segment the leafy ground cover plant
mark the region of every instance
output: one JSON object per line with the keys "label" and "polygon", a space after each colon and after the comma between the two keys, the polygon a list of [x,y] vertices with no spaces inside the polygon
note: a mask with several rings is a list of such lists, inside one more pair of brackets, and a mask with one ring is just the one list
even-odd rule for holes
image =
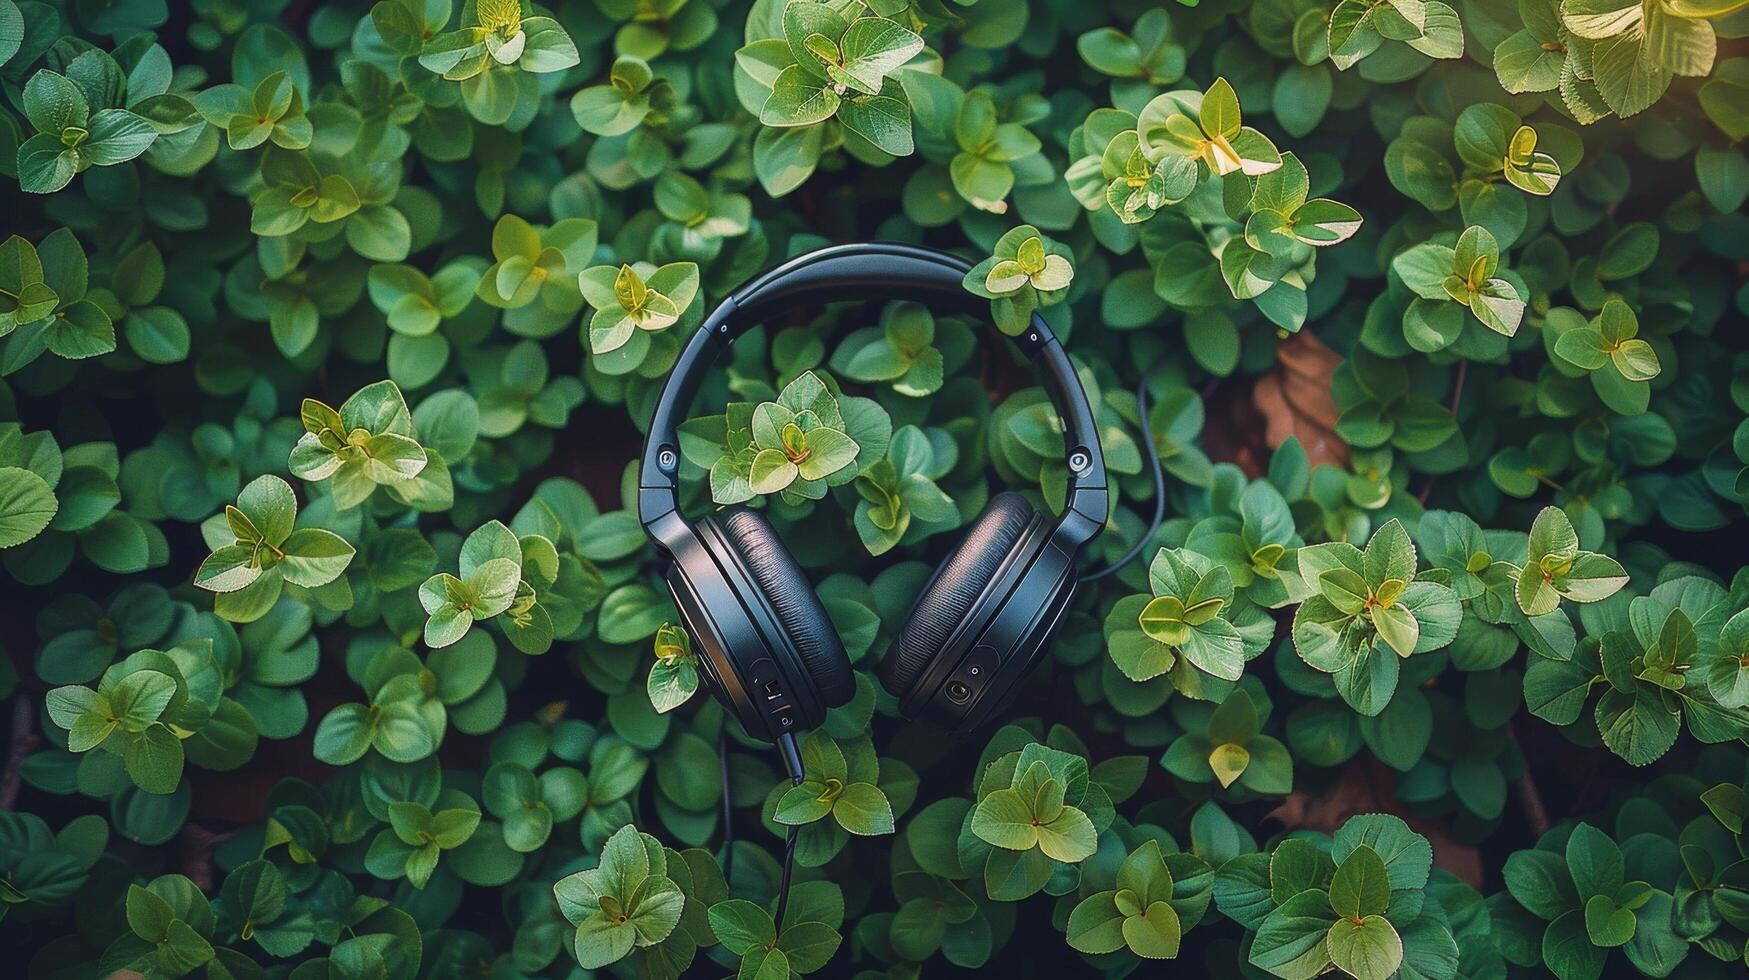
{"label": "leafy ground cover plant", "polygon": [[[1749,967],[1749,577],[1734,546],[1749,500],[1749,158],[1749,7],[1741,0],[1116,0],[405,0],[165,4],[0,0],[0,692],[11,735],[0,763],[0,952],[20,975],[291,977],[849,976],[862,980],[957,974],[1470,977],[1739,976]],[[833,241],[922,242],[960,255],[973,317],[894,297],[790,312],[741,338],[707,377],[681,433],[679,480],[687,512],[759,508],[800,561],[855,666],[854,696],[806,738],[800,787],[708,697],[707,638],[687,635],[639,525],[635,457],[663,380],[707,313],[758,271]],[[1007,719],[960,742],[904,724],[874,673],[932,568],[999,491],[1063,506],[1062,424],[1013,343],[1038,315],[1063,339],[1101,429],[1113,504],[1084,571],[1136,549],[1135,562],[1084,583]],[[776,913],[785,838],[795,834],[795,875],[784,915]]]}

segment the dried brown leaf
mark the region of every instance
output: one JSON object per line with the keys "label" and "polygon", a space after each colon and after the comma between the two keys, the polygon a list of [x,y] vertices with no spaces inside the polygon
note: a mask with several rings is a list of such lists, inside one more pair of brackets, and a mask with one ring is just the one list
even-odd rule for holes
{"label": "dried brown leaf", "polygon": [[1252,390],[1252,403],[1265,421],[1264,439],[1271,450],[1278,447],[1290,436],[1297,437],[1314,467],[1324,462],[1346,467],[1350,449],[1336,433],[1335,428],[1339,413],[1332,397],[1332,378],[1343,358],[1308,331],[1302,331],[1277,344],[1277,366],[1257,379]]}

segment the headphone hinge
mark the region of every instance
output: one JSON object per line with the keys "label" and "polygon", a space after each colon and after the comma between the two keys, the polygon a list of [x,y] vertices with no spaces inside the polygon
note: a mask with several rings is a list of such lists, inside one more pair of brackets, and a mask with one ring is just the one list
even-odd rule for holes
{"label": "headphone hinge", "polygon": [[1109,490],[1105,487],[1078,487],[1072,486],[1069,490],[1058,530],[1058,534],[1067,534],[1078,546],[1094,538],[1103,527],[1109,514]]}
{"label": "headphone hinge", "polygon": [[689,527],[677,510],[675,494],[671,489],[640,487],[638,495],[639,519],[649,537],[671,555],[675,552],[678,538]]}

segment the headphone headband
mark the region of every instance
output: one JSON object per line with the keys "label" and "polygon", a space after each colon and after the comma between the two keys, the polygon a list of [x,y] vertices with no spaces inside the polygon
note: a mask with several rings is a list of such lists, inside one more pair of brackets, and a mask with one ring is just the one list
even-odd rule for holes
{"label": "headphone headband", "polygon": [[[677,475],[680,463],[677,431],[709,367],[736,337],[776,315],[798,306],[858,299],[915,299],[937,312],[967,313],[988,319],[987,302],[964,289],[963,278],[971,264],[946,252],[890,242],[831,246],[806,253],[766,272],[724,300],[703,323],[680,354],[657,401],[640,465],[640,518],[646,527],[678,509]],[[1027,332],[1011,339],[1039,366],[1043,384],[1065,428],[1065,464],[1068,471],[1067,506],[1100,526],[1106,521],[1106,474],[1093,412],[1072,363],[1042,317],[1035,311]]]}

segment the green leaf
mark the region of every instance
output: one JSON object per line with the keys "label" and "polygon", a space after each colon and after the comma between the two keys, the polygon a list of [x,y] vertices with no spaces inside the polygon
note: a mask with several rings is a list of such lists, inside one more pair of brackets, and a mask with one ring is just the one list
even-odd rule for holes
{"label": "green leaf", "polygon": [[838,46],[842,55],[842,63],[828,68],[837,68],[833,75],[865,93],[874,94],[880,90],[882,80],[894,70],[917,54],[923,48],[923,38],[892,21],[876,17],[863,17],[852,22]]}
{"label": "green leaf", "polygon": [[1540,92],[1551,91],[1558,87],[1565,53],[1558,48],[1546,48],[1543,40],[1529,30],[1519,30],[1498,44],[1493,51],[1493,64],[1502,88],[1511,93]]}
{"label": "green leaf", "polygon": [[737,976],[738,980],[784,980],[791,975],[790,967],[787,956],[782,949],[774,949],[756,948],[749,951],[742,961]]}
{"label": "green leaf", "polygon": [[1091,857],[1097,849],[1097,832],[1088,816],[1080,809],[1066,805],[1055,818],[1036,828],[1039,849],[1049,858],[1067,863],[1077,863]]}
{"label": "green leaf", "polygon": [[1660,757],[1674,744],[1680,730],[1679,715],[1666,704],[1661,690],[1652,685],[1637,685],[1633,693],[1629,694],[1611,689],[1604,692],[1595,709],[1595,718],[1604,743],[1631,765],[1644,766]]}
{"label": "green leaf", "polygon": [[46,194],[61,190],[69,184],[78,171],[80,161],[76,151],[64,148],[59,139],[47,133],[39,133],[25,141],[18,150],[17,172],[21,189],[29,193]]}
{"label": "green leaf", "polygon": [[1080,901],[1070,913],[1067,928],[1067,941],[1071,947],[1084,953],[1097,954],[1113,952],[1125,946],[1127,942],[1124,931],[1126,918],[1113,902],[1114,891],[1106,891],[1091,895]]}
{"label": "green leaf", "polygon": [[1233,625],[1222,619],[1212,619],[1193,628],[1181,651],[1186,660],[1209,675],[1225,680],[1236,680],[1243,674],[1244,654],[1244,639]]}
{"label": "green leaf", "polygon": [[1208,765],[1223,788],[1230,787],[1245,771],[1250,762],[1250,754],[1244,747],[1230,743],[1215,745],[1207,760]]}
{"label": "green leaf", "polygon": [[1283,977],[1312,977],[1328,968],[1332,961],[1327,939],[1338,919],[1331,907],[1327,893],[1317,889],[1308,889],[1289,898],[1266,916],[1259,926],[1252,943],[1249,961],[1251,965]]}
{"label": "green leaf", "polygon": [[1335,868],[1327,853],[1303,840],[1288,839],[1276,846],[1266,863],[1267,881],[1267,893],[1273,903],[1282,904],[1307,889],[1327,889],[1331,882]]}
{"label": "green leaf", "polygon": [[1618,906],[1612,898],[1604,895],[1594,895],[1585,903],[1584,920],[1587,934],[1593,944],[1600,947],[1609,948],[1623,945],[1632,939],[1635,931],[1636,919],[1633,911]]}
{"label": "green leaf", "polygon": [[1637,222],[1625,226],[1606,242],[1598,260],[1597,275],[1600,280],[1608,281],[1626,278],[1640,274],[1650,267],[1658,252],[1661,236],[1657,227],[1645,222]]}
{"label": "green leaf", "polygon": [[1027,851],[999,850],[992,851],[984,867],[984,885],[991,898],[1000,901],[1019,901],[1037,893],[1047,885],[1058,865],[1040,850],[1035,848]]}
{"label": "green leaf", "polygon": [[1555,343],[1555,353],[1572,364],[1587,371],[1596,371],[1610,361],[1610,350],[1600,331],[1592,329],[1573,329],[1561,334]]}
{"label": "green leaf", "polygon": [[833,812],[834,800],[830,794],[842,791],[842,786],[832,790],[829,783],[810,779],[786,790],[779,800],[772,818],[779,823],[794,826],[815,822]]}
{"label": "green leaf", "polygon": [[59,506],[50,486],[41,476],[29,470],[11,466],[0,466],[0,548],[10,548],[31,540],[43,531],[55,517]]}
{"label": "green leaf", "polygon": [[845,468],[855,461],[861,448],[847,435],[835,429],[822,427],[806,432],[807,456],[795,464],[797,472],[804,479],[814,480],[823,479]]}
{"label": "green leaf", "polygon": [[666,713],[683,704],[697,691],[700,681],[698,670],[693,663],[682,661],[675,662],[659,661],[652,668],[647,680],[647,689],[652,706],[660,713]]}
{"label": "green leaf", "polygon": [[338,578],[350,564],[355,552],[351,544],[332,532],[317,528],[306,528],[291,532],[281,543],[283,554],[279,567],[287,582],[307,588],[318,588]]}
{"label": "green leaf", "polygon": [[1204,95],[1199,115],[1199,123],[1202,129],[1209,137],[1231,139],[1239,134],[1241,126],[1241,118],[1238,98],[1231,84],[1223,77],[1216,79]]}
{"label": "green leaf", "polygon": [[851,833],[864,836],[891,834],[894,830],[894,820],[891,805],[883,792],[872,783],[856,782],[845,786],[842,792],[831,805],[831,811],[840,826]]}
{"label": "green leaf", "polygon": [[908,156],[914,151],[910,107],[900,99],[878,95],[851,97],[838,103],[837,117],[846,129],[864,138],[880,150],[894,156]]}
{"label": "green leaf", "polygon": [[522,28],[525,38],[522,54],[515,62],[523,71],[534,73],[548,73],[562,71],[578,64],[580,59],[576,46],[564,29],[553,18],[536,16],[522,19]]}
{"label": "green leaf", "polygon": [[[824,967],[836,953],[842,942],[842,936],[827,922],[807,920],[803,916],[832,914],[829,910],[809,908],[805,911],[798,911],[798,918],[804,919],[787,927],[778,941],[779,948],[783,949],[793,970],[800,972],[815,972]],[[822,889],[821,893],[829,894],[830,890]]]}
{"label": "green leaf", "polygon": [[0,65],[4,65],[20,48],[25,36],[24,18],[15,3],[9,0],[0,5]]}
{"label": "green leaf", "polygon": [[1582,603],[1595,602],[1614,594],[1627,584],[1629,576],[1616,559],[1590,552],[1579,552],[1564,575],[1557,576],[1553,583],[1555,589],[1565,598]]}
{"label": "green leaf", "polygon": [[616,922],[603,915],[595,915],[582,921],[575,933],[573,945],[573,954],[584,969],[596,969],[607,966],[624,958],[631,952],[637,937],[636,929],[631,924]]}
{"label": "green leaf", "polygon": [[109,314],[96,304],[86,300],[80,300],[59,311],[49,319],[44,335],[48,349],[59,356],[72,360],[90,358],[114,351],[116,347],[114,326]]}
{"label": "green leaf", "polygon": [[1338,915],[1357,922],[1369,917],[1382,915],[1390,902],[1391,887],[1384,862],[1370,846],[1362,845],[1357,847],[1339,864],[1329,889],[1330,904]]}
{"label": "green leaf", "polygon": [[1504,881],[1511,895],[1519,904],[1541,919],[1552,920],[1568,910],[1578,908],[1581,903],[1566,865],[1559,854],[1541,850],[1516,851],[1509,856],[1504,867]]}
{"label": "green leaf", "polygon": [[1550,556],[1565,557],[1576,555],[1578,548],[1578,539],[1570,521],[1562,510],[1547,506],[1538,514],[1531,527],[1529,539],[1529,555],[1531,564],[1535,564]]}
{"label": "green leaf", "polygon": [[46,709],[54,723],[68,731],[68,750],[74,752],[83,752],[98,747],[119,727],[120,721],[105,698],[87,688],[76,686],[67,686],[51,690],[46,699]]}
{"label": "green leaf", "polygon": [[108,710],[128,732],[142,732],[157,722],[177,691],[176,681],[168,675],[157,670],[141,669],[128,674],[115,683],[107,692]]}
{"label": "green leaf", "polygon": [[1324,197],[1306,202],[1293,212],[1291,228],[1293,236],[1303,243],[1318,246],[1326,246],[1338,244],[1351,238],[1361,227],[1363,219],[1360,213],[1348,205]]}
{"label": "green leaf", "polygon": [[710,907],[708,917],[712,932],[729,952],[738,956],[744,955],[752,949],[769,947],[776,942],[776,930],[770,914],[753,902],[737,899],[720,902]]}
{"label": "green leaf", "polygon": [[371,745],[373,736],[367,707],[356,704],[339,705],[322,719],[316,730],[313,752],[316,758],[332,765],[344,765],[361,758]]}
{"label": "green leaf", "polygon": [[1038,844],[1039,832],[1033,821],[1032,802],[1013,789],[999,789],[977,803],[970,829],[983,841],[993,846],[1016,851],[1029,850]]}
{"label": "green leaf", "polygon": [[1176,910],[1165,901],[1151,903],[1142,914],[1126,917],[1122,924],[1122,934],[1126,945],[1136,955],[1151,959],[1171,959],[1177,957],[1182,933],[1181,921]]}
{"label": "green leaf", "polygon": [[1333,837],[1332,857],[1339,864],[1354,850],[1363,845],[1370,847],[1385,863],[1392,890],[1419,889],[1426,885],[1431,868],[1433,849],[1427,839],[1416,833],[1400,818],[1389,814],[1362,814],[1348,819]]}
{"label": "green leaf", "polygon": [[26,117],[39,132],[59,137],[69,127],[85,125],[89,118],[89,105],[83,92],[71,81],[64,76],[51,70],[44,69],[35,72],[24,86],[23,106]]}
{"label": "green leaf", "polygon": [[1358,980],[1383,980],[1394,975],[1401,964],[1404,956],[1403,942],[1396,930],[1383,915],[1370,915],[1360,919],[1339,918],[1330,928],[1327,940],[1330,957],[1337,967]]}
{"label": "green leaf", "polygon": [[781,127],[808,126],[831,118],[838,110],[842,100],[830,86],[812,77],[799,65],[791,65],[780,72],[773,84],[771,93],[760,112],[760,121],[763,125]]}
{"label": "green leaf", "polygon": [[1607,951],[1594,945],[1590,940],[1584,921],[1584,913],[1577,908],[1559,915],[1548,927],[1542,936],[1541,955],[1550,970],[1558,977],[1596,977],[1602,974]]}
{"label": "green leaf", "polygon": [[1371,618],[1380,638],[1400,656],[1406,657],[1415,652],[1419,643],[1420,626],[1412,612],[1400,605],[1374,607],[1371,611]]}
{"label": "green leaf", "polygon": [[1630,338],[1623,341],[1608,353],[1610,362],[1628,381],[1649,381],[1658,376],[1660,369],[1659,361],[1655,351],[1650,344],[1637,338]]}
{"label": "green leaf", "polygon": [[132,160],[147,150],[157,137],[157,132],[146,119],[125,109],[101,109],[92,115],[90,122],[90,137],[81,147],[82,152],[91,163],[98,166],[110,166]]}
{"label": "green leaf", "polygon": [[174,792],[181,780],[184,756],[181,740],[164,725],[154,724],[127,738],[123,758],[129,778],[146,793],[167,794]]}
{"label": "green leaf", "polygon": [[748,478],[755,494],[769,494],[776,493],[790,486],[799,477],[799,467],[788,458],[782,449],[761,449],[753,458]]}

